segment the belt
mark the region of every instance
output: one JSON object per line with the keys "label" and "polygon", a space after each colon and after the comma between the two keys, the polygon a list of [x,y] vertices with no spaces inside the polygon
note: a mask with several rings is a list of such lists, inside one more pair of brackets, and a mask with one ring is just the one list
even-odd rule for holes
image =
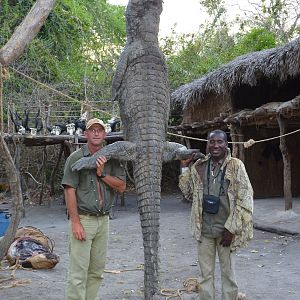
{"label": "belt", "polygon": [[97,217],[104,216],[109,214],[109,212],[87,212],[79,210],[78,209],[78,214],[81,215],[90,216]]}

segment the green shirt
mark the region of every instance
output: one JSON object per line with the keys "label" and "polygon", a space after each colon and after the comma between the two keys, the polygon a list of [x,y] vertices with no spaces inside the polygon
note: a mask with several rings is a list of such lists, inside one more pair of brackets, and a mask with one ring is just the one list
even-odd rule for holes
{"label": "green shirt", "polygon": [[[97,178],[96,169],[83,169],[79,171],[72,171],[72,165],[78,160],[83,157],[88,157],[92,155],[89,151],[86,144],[82,148],[72,153],[67,159],[64,170],[64,175],[62,181],[62,186],[69,186],[76,189],[77,207],[81,211],[94,213],[103,212],[107,213],[111,209],[115,194],[115,191],[101,180]],[[125,171],[117,160],[109,159],[105,165],[104,170],[105,174],[117,177],[125,182]],[[97,184],[97,180],[99,180],[102,199],[102,207],[99,207],[99,196]]]}
{"label": "green shirt", "polygon": [[225,228],[224,227],[225,223],[228,218],[230,211],[229,203],[229,199],[227,193],[229,182],[224,179],[221,187],[222,173],[224,170],[225,165],[221,162],[218,163],[215,169],[214,176],[213,176],[211,171],[208,175],[207,173],[208,163],[211,163],[210,170],[212,170],[212,160],[208,160],[208,162],[206,165],[204,177],[204,193],[208,195],[208,183],[207,176],[209,176],[209,194],[220,198],[220,203],[219,210],[217,214],[210,214],[203,211],[203,220],[202,235],[209,237],[216,238],[221,236]]}

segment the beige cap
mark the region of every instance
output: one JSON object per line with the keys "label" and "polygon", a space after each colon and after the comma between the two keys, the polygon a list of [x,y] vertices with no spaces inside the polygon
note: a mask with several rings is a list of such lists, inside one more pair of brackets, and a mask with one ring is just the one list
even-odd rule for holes
{"label": "beige cap", "polygon": [[93,125],[98,124],[102,126],[105,131],[106,129],[106,127],[104,123],[101,119],[96,118],[92,118],[94,119],[91,119],[88,121],[86,125],[86,129],[88,129]]}

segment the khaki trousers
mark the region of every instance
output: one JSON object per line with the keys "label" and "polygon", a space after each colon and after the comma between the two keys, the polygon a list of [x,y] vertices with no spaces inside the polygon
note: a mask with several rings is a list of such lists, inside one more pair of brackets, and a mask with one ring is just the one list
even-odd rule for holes
{"label": "khaki trousers", "polygon": [[202,289],[199,294],[201,300],[215,300],[215,287],[214,278],[216,255],[217,251],[219,259],[221,272],[222,290],[222,300],[236,300],[238,293],[238,288],[235,277],[235,253],[230,253],[230,247],[224,247],[219,244],[222,238],[212,238],[201,236],[202,243],[198,242],[198,259],[200,267],[200,271],[201,275],[200,280],[200,284]]}
{"label": "khaki trousers", "polygon": [[80,241],[75,239],[72,233],[71,221],[69,225],[69,268],[66,292],[66,300],[93,300],[97,299],[97,295],[102,279],[102,274],[104,270],[107,250],[108,237],[109,221],[108,215],[97,217],[80,215],[80,221],[84,228],[86,235],[86,241]]}

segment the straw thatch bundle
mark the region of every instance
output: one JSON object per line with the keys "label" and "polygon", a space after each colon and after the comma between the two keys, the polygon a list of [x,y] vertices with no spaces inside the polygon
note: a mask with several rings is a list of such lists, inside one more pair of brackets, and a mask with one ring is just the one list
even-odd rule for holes
{"label": "straw thatch bundle", "polygon": [[300,75],[300,37],[283,46],[251,53],[238,57],[238,58],[203,77],[180,87],[172,93],[171,97],[172,107],[184,109],[198,105],[202,103],[208,94],[212,94],[223,97],[229,97],[233,87],[244,85],[253,86],[257,85],[259,81],[277,82],[277,84],[281,84],[287,80]]}

